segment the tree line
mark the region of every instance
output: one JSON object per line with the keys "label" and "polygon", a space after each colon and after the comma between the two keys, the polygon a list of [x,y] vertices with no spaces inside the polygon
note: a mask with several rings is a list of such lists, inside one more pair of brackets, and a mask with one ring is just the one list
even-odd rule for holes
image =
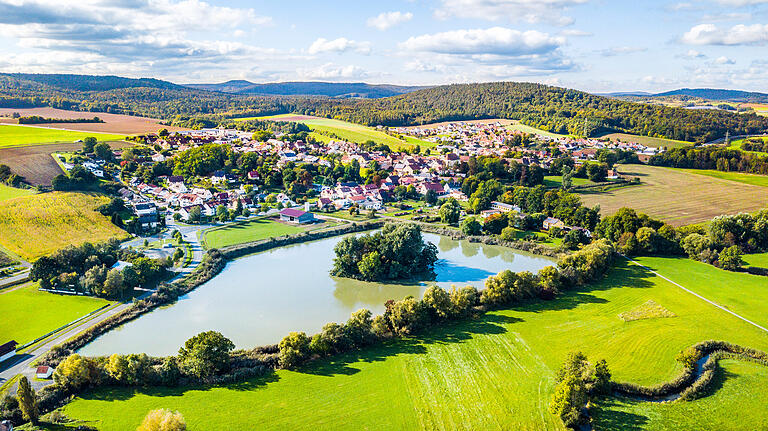
{"label": "tree line", "polygon": [[757,154],[734,149],[711,146],[706,147],[686,148],[675,148],[652,157],[649,161],[649,165],[679,168],[698,169],[708,169],[729,172],[741,172],[764,175],[768,175],[768,155]]}

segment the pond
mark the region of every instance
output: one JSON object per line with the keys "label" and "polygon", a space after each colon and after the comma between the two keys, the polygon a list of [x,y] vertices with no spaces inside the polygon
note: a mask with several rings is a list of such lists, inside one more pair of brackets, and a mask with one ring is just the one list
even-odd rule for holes
{"label": "pond", "polygon": [[333,277],[329,275],[334,256],[333,247],[344,237],[334,237],[312,242],[289,246],[252,255],[229,262],[221,274],[178,300],[175,304],[158,309],[107,333],[81,349],[79,353],[91,356],[142,352],[157,356],[174,355],[187,339],[202,331],[217,330],[233,341],[239,349],[276,343],[291,331],[303,331],[309,334],[317,333],[326,322],[345,322],[351,313],[361,308],[368,308],[375,314],[383,314],[385,302],[390,299],[398,300],[410,295],[420,298],[428,285],[433,283],[448,290],[453,285],[471,285],[482,288],[487,277],[505,269],[534,272],[554,263],[552,259],[520,252],[502,247],[453,240],[447,237],[424,233],[425,239],[437,245],[439,252],[435,280],[408,284],[388,284]]}

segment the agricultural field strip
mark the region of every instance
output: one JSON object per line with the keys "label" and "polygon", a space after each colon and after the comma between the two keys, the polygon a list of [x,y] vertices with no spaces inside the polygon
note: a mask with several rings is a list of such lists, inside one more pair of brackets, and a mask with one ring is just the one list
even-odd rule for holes
{"label": "agricultural field strip", "polygon": [[768,333],[768,329],[726,308],[687,288],[662,275],[655,271],[626,256],[623,256],[632,263],[648,271],[687,292],[726,312],[758,328],[767,333]]}

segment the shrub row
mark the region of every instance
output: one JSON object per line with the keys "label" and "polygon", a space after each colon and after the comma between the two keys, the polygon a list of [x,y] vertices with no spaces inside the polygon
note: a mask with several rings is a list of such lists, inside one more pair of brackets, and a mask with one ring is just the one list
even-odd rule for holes
{"label": "shrub row", "polygon": [[83,332],[59,345],[54,347],[39,359],[38,363],[55,367],[66,357],[92,341],[99,336],[118,326],[122,325],[160,306],[174,302],[178,297],[185,294],[216,276],[226,266],[226,261],[222,253],[215,249],[209,251],[204,257],[201,263],[192,274],[173,284],[164,284],[159,286],[157,291],[144,300],[137,301],[133,306],[100,322]]}

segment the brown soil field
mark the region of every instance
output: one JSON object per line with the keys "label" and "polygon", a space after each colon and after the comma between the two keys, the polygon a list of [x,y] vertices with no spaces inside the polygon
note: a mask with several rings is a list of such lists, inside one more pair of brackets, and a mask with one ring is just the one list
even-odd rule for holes
{"label": "brown soil field", "polygon": [[97,116],[105,123],[73,123],[45,124],[35,125],[48,128],[121,134],[138,134],[156,132],[163,127],[171,131],[179,131],[184,129],[176,127],[160,125],[157,119],[117,114],[63,110],[49,107],[39,108],[0,108],[0,123],[14,124],[18,121],[9,117],[16,111],[22,116],[40,116],[45,118],[68,119],[91,118]]}
{"label": "brown soil field", "polygon": [[[62,144],[40,145],[22,147],[0,148],[0,164],[4,164],[9,166],[13,172],[23,177],[29,184],[50,186],[53,178],[57,175],[63,172],[51,155],[53,152],[65,152],[74,151],[82,149],[82,144],[76,143]],[[124,148],[134,144],[122,141],[108,142],[113,149]]]}
{"label": "brown soil field", "polygon": [[483,119],[479,120],[473,120],[453,121],[449,121],[436,123],[432,123],[423,125],[406,127],[406,129],[413,129],[418,128],[433,127],[444,126],[449,124],[461,122],[471,124],[483,124],[500,123],[504,126],[517,123],[517,120],[501,119]]}
{"label": "brown soil field", "polygon": [[628,207],[665,221],[674,226],[679,226],[703,222],[719,215],[758,211],[768,205],[768,188],[683,172],[675,169],[642,165],[621,165],[619,169],[622,175],[641,178],[642,185],[625,187],[603,192],[585,192],[580,194],[584,204],[590,207],[600,204],[602,215],[610,215],[622,207]]}

